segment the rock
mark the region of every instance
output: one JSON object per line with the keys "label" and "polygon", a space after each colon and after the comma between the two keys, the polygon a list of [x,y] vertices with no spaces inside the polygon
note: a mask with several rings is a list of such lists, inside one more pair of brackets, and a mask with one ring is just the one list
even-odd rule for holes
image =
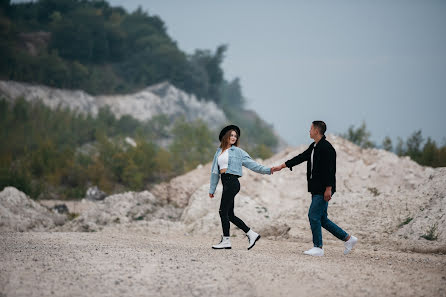
{"label": "rock", "polygon": [[126,137],[125,140],[125,142],[133,147],[137,147],[137,143],[135,142],[133,138],[129,137]]}
{"label": "rock", "polygon": [[55,226],[60,226],[64,225],[67,220],[67,218],[64,214],[63,216],[59,215],[60,216],[55,216],[53,217],[53,221]]}
{"label": "rock", "polygon": [[61,214],[67,214],[69,212],[68,207],[64,204],[56,204],[52,209],[58,213]]}
{"label": "rock", "polygon": [[86,192],[86,199],[95,201],[98,200],[102,200],[107,196],[105,192],[101,191],[97,186],[93,186],[93,187],[88,188]]}
{"label": "rock", "polygon": [[4,232],[7,231],[18,231],[23,232],[32,230],[35,231],[44,231],[52,228],[65,222],[65,216],[59,215],[52,212],[31,199],[22,192],[13,187],[5,187],[0,194],[0,231]]}

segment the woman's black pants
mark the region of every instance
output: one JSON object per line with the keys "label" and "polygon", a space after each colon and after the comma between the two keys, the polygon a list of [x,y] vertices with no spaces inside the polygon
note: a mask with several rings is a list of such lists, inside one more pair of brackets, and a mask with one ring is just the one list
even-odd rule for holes
{"label": "woman's black pants", "polygon": [[221,220],[223,232],[223,236],[230,236],[230,222],[231,222],[244,231],[246,234],[250,229],[242,220],[234,215],[234,199],[237,194],[240,190],[240,184],[238,178],[240,176],[230,174],[222,173],[221,178],[223,186],[223,190],[219,212]]}

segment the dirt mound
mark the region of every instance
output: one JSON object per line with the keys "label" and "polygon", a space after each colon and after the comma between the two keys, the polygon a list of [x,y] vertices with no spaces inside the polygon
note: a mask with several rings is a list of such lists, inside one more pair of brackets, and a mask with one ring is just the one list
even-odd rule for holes
{"label": "dirt mound", "polygon": [[65,220],[65,216],[55,214],[31,199],[22,192],[13,187],[6,187],[0,193],[0,231],[4,232],[7,231],[19,231],[21,232],[30,230],[37,231],[44,231],[59,225],[63,224]]}
{"label": "dirt mound", "polygon": [[128,192],[109,196],[102,201],[98,201],[92,204],[90,208],[68,223],[58,229],[61,231],[86,231],[88,232],[101,230],[105,226],[120,224],[126,224],[138,221],[148,221],[156,219],[175,220],[180,216],[181,210],[166,204],[158,199],[150,192],[145,191],[143,192]]}
{"label": "dirt mound", "polygon": [[183,175],[173,178],[170,182],[166,183],[162,183],[155,186],[151,191],[158,199],[162,200],[179,207],[183,208],[187,206],[191,197],[196,190],[203,185],[209,182],[209,175],[211,168],[211,163],[204,166],[200,165],[195,169]]}

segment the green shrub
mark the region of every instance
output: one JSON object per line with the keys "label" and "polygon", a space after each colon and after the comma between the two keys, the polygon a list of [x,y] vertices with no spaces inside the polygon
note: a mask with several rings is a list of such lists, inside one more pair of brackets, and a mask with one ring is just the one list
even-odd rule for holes
{"label": "green shrub", "polygon": [[413,219],[412,217],[408,217],[404,220],[406,221],[404,221],[397,226],[400,228],[405,225],[406,225],[412,221]]}
{"label": "green shrub", "polygon": [[436,223],[431,226],[430,225],[429,229],[428,229],[426,234],[421,235],[421,237],[427,240],[432,241],[437,240],[438,236],[437,232],[438,224]]}

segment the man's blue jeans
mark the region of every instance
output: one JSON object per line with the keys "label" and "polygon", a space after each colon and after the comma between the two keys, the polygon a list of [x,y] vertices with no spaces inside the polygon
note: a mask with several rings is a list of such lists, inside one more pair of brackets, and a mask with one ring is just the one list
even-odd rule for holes
{"label": "man's blue jeans", "polygon": [[310,223],[313,237],[313,241],[314,247],[318,247],[322,248],[323,244],[322,237],[322,232],[321,227],[325,228],[325,229],[331,233],[336,237],[341,240],[345,240],[348,236],[346,232],[334,223],[328,219],[328,215],[327,210],[328,206],[328,202],[325,201],[323,195],[317,194],[312,196],[312,202],[309,209],[308,216]]}

